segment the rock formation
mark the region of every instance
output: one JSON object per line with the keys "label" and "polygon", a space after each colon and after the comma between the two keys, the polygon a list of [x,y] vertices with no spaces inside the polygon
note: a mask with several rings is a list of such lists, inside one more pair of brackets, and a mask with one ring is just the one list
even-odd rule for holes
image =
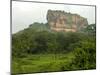
{"label": "rock formation", "polygon": [[74,32],[82,30],[82,28],[83,28],[87,27],[85,26],[88,25],[87,19],[82,17],[81,16],[77,14],[73,14],[62,11],[57,10],[53,11],[55,10],[48,10],[47,15],[47,20],[51,30],[58,31],[66,31],[66,32],[70,31]]}

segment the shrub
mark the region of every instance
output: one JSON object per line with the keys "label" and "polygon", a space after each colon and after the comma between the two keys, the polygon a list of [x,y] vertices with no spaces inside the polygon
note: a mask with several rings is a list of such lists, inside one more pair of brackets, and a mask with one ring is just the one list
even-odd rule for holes
{"label": "shrub", "polygon": [[74,49],[73,53],[75,57],[72,61],[72,62],[68,64],[70,65],[66,65],[64,69],[69,70],[76,70],[89,69],[95,69],[96,67],[96,47],[95,42],[87,41],[82,41],[78,44],[77,45]]}

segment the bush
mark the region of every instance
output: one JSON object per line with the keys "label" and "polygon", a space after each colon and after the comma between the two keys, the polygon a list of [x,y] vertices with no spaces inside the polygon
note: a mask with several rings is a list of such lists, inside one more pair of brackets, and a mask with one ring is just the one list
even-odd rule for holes
{"label": "bush", "polygon": [[75,57],[74,58],[71,63],[68,64],[70,65],[66,65],[64,69],[69,70],[77,70],[90,69],[95,69],[96,67],[96,44],[94,42],[88,41],[81,41],[79,44],[78,43],[74,49],[73,53]]}

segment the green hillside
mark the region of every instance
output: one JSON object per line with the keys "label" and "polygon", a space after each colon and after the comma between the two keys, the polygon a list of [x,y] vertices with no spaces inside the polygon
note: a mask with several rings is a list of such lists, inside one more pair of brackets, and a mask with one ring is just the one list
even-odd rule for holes
{"label": "green hillside", "polygon": [[[82,70],[87,69],[85,70],[91,69],[95,69],[96,67],[96,43],[95,30],[92,28],[95,27],[94,24],[93,24],[85,29],[84,32],[55,32],[50,30],[48,24],[38,23],[33,23],[27,28],[23,30],[18,32],[19,33],[12,34],[12,74],[30,73],[43,72],[48,72],[63,71],[78,70]],[[92,27],[90,26],[94,26]]]}

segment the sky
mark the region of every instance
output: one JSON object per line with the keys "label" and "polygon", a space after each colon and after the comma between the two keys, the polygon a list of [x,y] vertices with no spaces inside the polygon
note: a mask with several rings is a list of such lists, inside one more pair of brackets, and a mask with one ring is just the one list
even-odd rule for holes
{"label": "sky", "polygon": [[15,33],[26,28],[31,24],[35,22],[44,23],[48,22],[47,21],[46,16],[47,12],[49,9],[54,10],[61,10],[67,12],[73,13],[74,15],[74,13],[78,14],[83,17],[87,18],[89,24],[95,23],[95,7],[93,6],[88,6],[76,5],[72,5],[56,4],[52,4],[42,3],[26,2],[20,2],[12,1],[12,33]]}

